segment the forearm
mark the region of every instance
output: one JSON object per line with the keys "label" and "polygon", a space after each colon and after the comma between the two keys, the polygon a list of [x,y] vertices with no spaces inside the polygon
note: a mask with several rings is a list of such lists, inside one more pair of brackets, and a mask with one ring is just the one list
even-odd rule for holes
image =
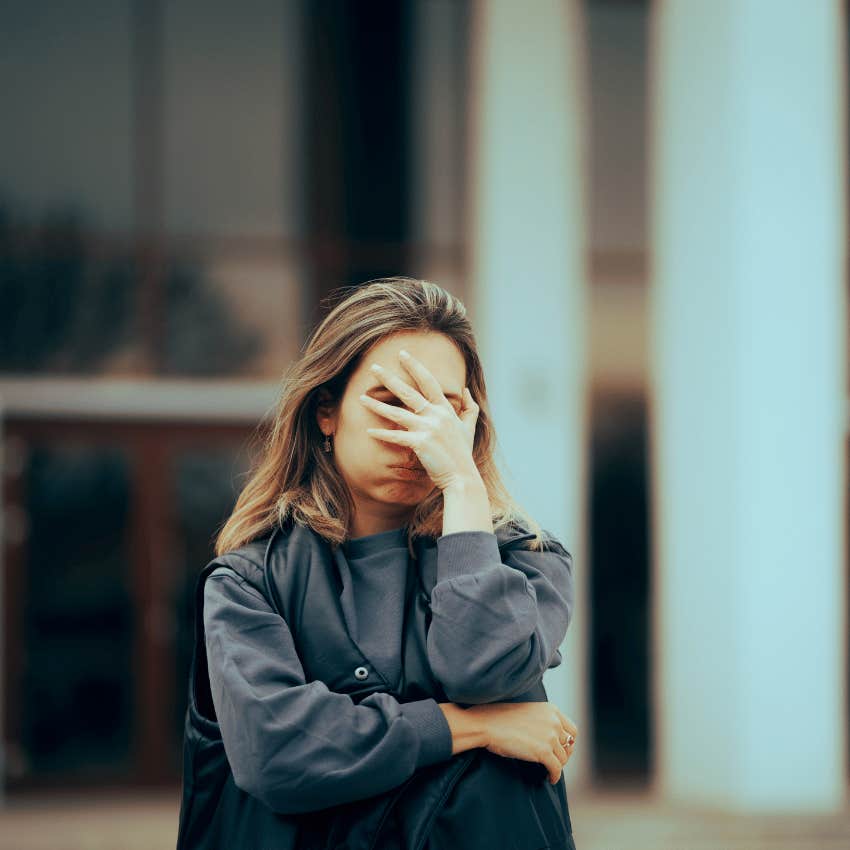
{"label": "forearm", "polygon": [[572,561],[567,551],[553,540],[546,551],[517,550],[501,552],[493,532],[471,531],[438,537],[437,580],[431,595],[432,621],[425,642],[432,671],[441,683],[448,700],[457,703],[478,704],[509,699],[533,687],[548,667],[561,662],[556,653],[565,636],[573,607]]}
{"label": "forearm", "polygon": [[260,594],[227,569],[209,576],[204,589],[203,616],[210,691],[227,757],[236,785],[280,814],[306,812],[370,797],[400,785],[420,768],[451,758],[451,730],[433,697],[402,703],[392,694],[378,690],[356,703],[349,694],[334,692],[320,679],[307,680],[289,626]]}
{"label": "forearm", "polygon": [[474,706],[466,709],[452,702],[438,703],[445,716],[452,734],[452,755],[471,749],[488,746],[488,735],[484,720],[476,710]]}

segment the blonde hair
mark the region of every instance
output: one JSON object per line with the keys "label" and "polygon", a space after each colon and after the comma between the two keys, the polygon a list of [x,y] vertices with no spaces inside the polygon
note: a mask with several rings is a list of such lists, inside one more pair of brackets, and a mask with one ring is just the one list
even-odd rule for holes
{"label": "blonde hair", "polygon": [[[243,546],[289,520],[308,526],[335,545],[347,540],[355,509],[348,487],[329,454],[323,451],[323,436],[315,417],[320,387],[330,392],[334,403],[341,400],[350,377],[369,348],[388,335],[405,331],[436,331],[449,337],[464,355],[469,390],[480,407],[473,441],[473,457],[488,493],[494,529],[515,522],[537,536],[524,545],[540,550],[544,531],[509,495],[494,461],[496,438],[488,407],[485,382],[472,327],[463,303],[444,289],[428,281],[404,277],[386,277],[354,287],[339,287],[325,299],[336,303],[314,331],[299,357],[285,371],[270,430],[264,435],[262,423],[254,434],[261,448],[232,512],[215,537],[216,556]],[[436,487],[414,509],[407,528],[410,551],[416,536],[441,536],[443,497]]]}

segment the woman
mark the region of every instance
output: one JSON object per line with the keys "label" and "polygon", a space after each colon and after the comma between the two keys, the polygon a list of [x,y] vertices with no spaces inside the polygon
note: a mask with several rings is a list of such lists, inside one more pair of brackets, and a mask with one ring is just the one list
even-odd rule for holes
{"label": "woman", "polygon": [[575,848],[562,772],[573,751],[578,729],[546,696],[541,675],[561,662],[560,650],[574,607],[572,558],[562,545],[521,511],[505,490],[493,460],[495,437],[487,408],[485,382],[471,326],[462,303],[432,282],[387,277],[352,290],[325,316],[285,379],[273,426],[232,514],[218,534],[215,559],[202,570],[196,589],[195,638],[185,729],[183,790],[177,848],[297,848],[301,850],[410,850]]}

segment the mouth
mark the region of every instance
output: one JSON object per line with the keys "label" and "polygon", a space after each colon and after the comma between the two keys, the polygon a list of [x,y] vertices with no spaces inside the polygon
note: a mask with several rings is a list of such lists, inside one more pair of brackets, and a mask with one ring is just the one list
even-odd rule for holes
{"label": "mouth", "polygon": [[394,463],[390,464],[390,468],[398,468],[420,470],[425,470],[421,463],[417,460],[411,460],[403,462]]}
{"label": "mouth", "polygon": [[425,469],[420,465],[397,465],[390,468],[395,470],[396,474],[402,477],[422,477],[426,475]]}

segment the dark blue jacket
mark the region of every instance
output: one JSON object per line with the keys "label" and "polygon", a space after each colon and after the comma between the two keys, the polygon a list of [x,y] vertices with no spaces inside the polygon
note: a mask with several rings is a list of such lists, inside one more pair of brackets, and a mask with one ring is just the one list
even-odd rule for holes
{"label": "dark blue jacket", "polygon": [[[401,680],[389,682],[349,636],[350,591],[336,549],[309,528],[292,523],[208,563],[197,580],[195,600],[195,636],[184,737],[183,787],[177,848],[183,850],[216,848],[310,850],[391,850],[447,850],[451,847],[526,850],[574,848],[563,777],[553,786],[543,765],[494,755],[481,747],[451,756],[451,734],[437,702],[453,701],[463,705],[502,701],[546,701],[542,672],[561,663],[559,648],[572,615],[574,596],[571,555],[549,534],[545,551],[533,552],[521,544],[533,535],[516,526],[498,529],[495,535],[463,533],[414,541],[418,564],[406,596]],[[205,588],[211,573],[216,575],[215,614],[204,615]]]}

